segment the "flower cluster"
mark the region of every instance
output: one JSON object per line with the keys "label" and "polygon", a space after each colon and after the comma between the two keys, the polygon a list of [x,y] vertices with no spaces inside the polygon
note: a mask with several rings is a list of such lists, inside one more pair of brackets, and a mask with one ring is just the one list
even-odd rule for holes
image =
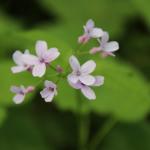
{"label": "flower cluster", "polygon": [[[31,54],[28,49],[24,51],[26,52],[22,53],[22,52],[17,50],[13,55],[13,59],[16,65],[11,68],[12,73],[19,73],[23,71],[27,71],[31,73],[34,77],[45,78],[45,75],[47,67],[50,67],[54,69],[57,73],[58,77],[64,79],[65,77],[68,81],[69,85],[73,88],[81,91],[81,92],[87,99],[92,100],[96,99],[96,95],[94,91],[93,91],[91,87],[95,87],[100,86],[104,84],[104,77],[100,75],[94,76],[91,74],[96,68],[96,64],[93,60],[89,60],[85,62],[85,63],[81,65],[78,59],[75,55],[70,56],[69,61],[70,66],[72,70],[72,71],[68,70],[68,67],[65,71],[59,64],[55,67],[53,67],[51,63],[56,59],[59,57],[60,53],[58,49],[56,48],[48,48],[47,42],[43,41],[37,41],[35,47],[36,55]],[[109,43],[109,37],[108,33],[100,28],[95,27],[93,20],[89,19],[84,27],[84,34],[79,37],[78,40],[79,44],[83,44],[87,43],[92,37],[98,41],[99,45],[98,47],[95,47],[90,50],[90,54],[92,54],[101,53],[103,57],[110,56],[115,56],[113,53],[119,49],[119,44],[115,41],[110,41]],[[57,91],[58,82],[53,82],[48,80],[44,80],[44,88],[40,93],[41,97],[46,101],[44,102],[51,102],[58,92]],[[26,89],[22,84],[20,87],[14,86],[11,87],[11,91],[16,94],[13,99],[13,101],[17,104],[19,104],[23,102],[26,95],[27,94],[33,91],[36,88],[33,86],[28,86]],[[64,77],[63,75],[63,77],[58,74],[64,73],[62,72],[66,72]]]}

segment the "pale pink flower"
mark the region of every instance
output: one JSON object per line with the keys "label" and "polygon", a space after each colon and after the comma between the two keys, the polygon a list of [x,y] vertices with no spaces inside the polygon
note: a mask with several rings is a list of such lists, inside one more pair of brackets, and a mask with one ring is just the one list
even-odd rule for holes
{"label": "pale pink flower", "polygon": [[24,60],[24,61],[30,65],[34,64],[32,71],[33,76],[36,77],[41,77],[45,74],[46,70],[46,66],[48,65],[57,58],[60,54],[60,53],[57,48],[52,48],[48,49],[47,43],[44,41],[37,41],[35,49],[36,49],[36,52],[37,56],[31,55],[32,54],[27,54],[23,56]]}
{"label": "pale pink flower", "polygon": [[96,63],[92,60],[90,60],[86,62],[85,62],[81,67],[79,62],[78,60],[75,56],[71,56],[69,60],[69,62],[73,71],[72,72],[72,73],[67,76],[69,77],[67,77],[69,81],[73,83],[77,83],[79,81],[85,84],[86,85],[92,85],[95,81],[95,80],[94,76],[90,75],[90,73],[91,73],[95,70],[96,66]]}
{"label": "pale pink flower", "polygon": [[51,102],[53,99],[55,95],[56,97],[57,93],[57,88],[56,84],[51,81],[46,80],[44,84],[45,86],[45,87],[40,93],[42,98],[45,99],[45,102]]}
{"label": "pale pink flower", "polygon": [[100,86],[104,84],[104,77],[102,76],[96,76],[95,79],[95,81],[92,85],[88,86],[83,83],[80,81],[76,82],[78,83],[73,83],[69,81],[69,83],[73,88],[81,90],[82,94],[87,98],[90,100],[95,100],[96,98],[95,92],[89,87],[92,86]]}
{"label": "pale pink flower", "polygon": [[96,54],[94,53],[100,52],[101,53],[103,57],[110,56],[115,56],[113,52],[117,51],[119,49],[119,45],[118,42],[114,41],[109,42],[109,34],[106,32],[104,32],[104,33],[101,40],[98,40],[98,41],[100,45],[99,47],[95,47],[90,50],[91,55],[92,54]]}
{"label": "pale pink flower", "polygon": [[20,87],[14,86],[12,86],[10,90],[12,90],[10,91],[16,94],[13,99],[14,103],[19,104],[23,102],[26,95],[26,94],[31,92],[35,89],[34,88],[33,86],[28,86],[26,89],[22,84]]}
{"label": "pale pink flower", "polygon": [[11,67],[11,71],[14,73],[17,73],[28,70],[29,71],[33,70],[32,69],[32,65],[30,63],[30,65],[24,62],[23,57],[24,54],[29,54],[29,51],[27,50],[23,53],[19,51],[14,52],[13,57],[13,59],[17,66],[15,66]]}
{"label": "pale pink flower", "polygon": [[96,28],[93,20],[91,19],[89,19],[86,24],[83,28],[84,28],[84,34],[78,38],[78,42],[81,43],[85,44],[86,43],[92,38],[100,38],[103,34],[103,30],[99,28]]}

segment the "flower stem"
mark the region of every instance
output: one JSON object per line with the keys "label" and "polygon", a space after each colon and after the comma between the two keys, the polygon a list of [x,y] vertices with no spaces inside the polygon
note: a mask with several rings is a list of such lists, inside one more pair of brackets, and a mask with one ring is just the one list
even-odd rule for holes
{"label": "flower stem", "polygon": [[100,143],[101,145],[101,143],[108,134],[116,124],[118,122],[113,118],[109,118],[106,122],[103,127],[99,129],[96,135],[94,136],[89,145],[89,150],[96,150],[96,148],[97,148]]}
{"label": "flower stem", "polygon": [[88,138],[89,136],[89,128],[90,122],[89,117],[89,113],[83,113],[83,102],[81,97],[81,93],[79,91],[75,91],[77,92],[77,122],[78,128],[77,126],[78,132],[78,138],[77,136],[78,142],[78,150],[86,150]]}

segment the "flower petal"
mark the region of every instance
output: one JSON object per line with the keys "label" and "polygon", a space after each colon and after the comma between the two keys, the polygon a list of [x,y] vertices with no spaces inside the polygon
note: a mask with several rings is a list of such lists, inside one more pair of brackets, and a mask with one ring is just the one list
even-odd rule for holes
{"label": "flower petal", "polygon": [[45,62],[49,63],[56,59],[60,54],[60,53],[57,48],[51,48],[46,52],[45,53],[43,56],[43,57],[45,61]]}
{"label": "flower petal", "polygon": [[84,88],[81,88],[81,92],[82,92],[84,96],[90,100],[92,100],[96,99],[96,96],[94,92],[90,87],[86,86],[82,87]]}
{"label": "flower petal", "polygon": [[82,86],[81,82],[73,83],[69,80],[68,81],[69,85],[74,88],[77,89],[81,89],[83,85]]}
{"label": "flower petal", "polygon": [[74,71],[78,71],[80,68],[80,64],[78,60],[75,56],[71,56],[69,59],[69,64],[70,62],[71,67]]}
{"label": "flower petal", "polygon": [[99,47],[95,47],[90,50],[90,54],[94,54],[100,51],[102,49]]}
{"label": "flower petal", "polygon": [[69,74],[67,77],[69,81],[73,83],[77,83],[79,79],[79,77],[73,74]]}
{"label": "flower petal", "polygon": [[15,51],[17,52],[14,52],[12,57],[13,57],[14,62],[19,65],[23,65],[22,58],[23,53],[19,51]]}
{"label": "flower petal", "polygon": [[40,63],[40,64],[34,66],[32,72],[33,76],[36,77],[41,77],[45,74],[46,70],[46,65],[44,63]]}
{"label": "flower petal", "polygon": [[18,104],[22,103],[25,97],[25,95],[21,94],[16,94],[16,97],[15,95],[13,99],[14,103]]}
{"label": "flower petal", "polygon": [[90,38],[88,34],[85,34],[81,36],[78,38],[78,43],[81,43],[79,44],[83,43],[84,44],[88,42]]}
{"label": "flower petal", "polygon": [[92,60],[90,60],[86,62],[81,66],[81,73],[85,74],[89,74],[94,71],[96,67],[96,63]]}
{"label": "flower petal", "polygon": [[45,41],[37,41],[36,43],[35,50],[36,48],[36,53],[38,57],[42,57],[43,55],[47,50],[48,49],[47,44]]}
{"label": "flower petal", "polygon": [[31,65],[35,65],[39,63],[39,61],[38,57],[35,56],[30,54],[24,54],[22,57],[22,62],[23,60],[24,64]]}
{"label": "flower petal", "polygon": [[118,50],[119,48],[119,44],[117,43],[119,42],[114,41],[107,43],[105,46],[104,51],[109,52],[113,52]]}
{"label": "flower petal", "polygon": [[85,28],[89,29],[88,30],[92,29],[95,25],[93,20],[91,19],[89,19],[86,24]]}
{"label": "flower petal", "polygon": [[51,102],[53,100],[54,96],[54,92],[52,92],[52,94],[51,92],[47,98],[45,98],[45,102]]}
{"label": "flower petal", "polygon": [[10,90],[12,91],[10,92],[17,93],[21,92],[21,88],[16,86],[11,86]]}
{"label": "flower petal", "polygon": [[17,73],[27,70],[25,69],[28,69],[23,66],[13,66],[15,67],[11,67],[12,74],[13,73]]}
{"label": "flower petal", "polygon": [[51,81],[46,80],[44,83],[45,87],[47,87],[56,88],[56,84]]}
{"label": "flower petal", "polygon": [[95,79],[95,83],[91,86],[100,86],[104,84],[104,77],[102,76],[96,76]]}
{"label": "flower petal", "polygon": [[95,80],[95,77],[94,77],[90,75],[82,75],[84,76],[80,76],[79,78],[82,83],[86,85],[90,85],[94,84]]}
{"label": "flower petal", "polygon": [[104,32],[102,38],[101,39],[101,43],[102,45],[107,43],[109,40],[109,36],[108,32]]}
{"label": "flower petal", "polygon": [[40,92],[41,97],[45,99],[46,98],[50,95],[51,92],[46,88],[44,89]]}
{"label": "flower petal", "polygon": [[99,38],[103,36],[103,30],[99,28],[95,28],[90,32],[90,36],[93,38]]}

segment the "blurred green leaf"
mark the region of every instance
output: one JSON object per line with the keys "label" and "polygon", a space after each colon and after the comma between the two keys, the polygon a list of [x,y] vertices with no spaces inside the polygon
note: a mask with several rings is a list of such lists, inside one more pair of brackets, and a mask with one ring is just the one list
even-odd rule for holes
{"label": "blurred green leaf", "polygon": [[150,127],[148,123],[137,123],[139,124],[134,124],[128,125],[130,124],[121,125],[117,125],[105,138],[102,144],[99,148],[103,150],[146,150],[150,149],[150,141],[149,143],[150,135]]}
{"label": "blurred green leaf", "polygon": [[[134,13],[134,6],[131,0],[124,1],[116,0],[117,1],[109,0],[89,0],[88,2],[85,0],[75,0],[77,1],[72,0],[68,1],[69,0],[58,1],[60,0],[44,0],[42,1],[38,1],[49,11],[53,10],[60,18],[60,22],[62,18],[62,23],[65,23],[76,26],[76,28],[80,29],[85,23],[86,20],[90,18],[94,19],[96,21],[96,25],[101,27],[109,31],[113,36],[119,34],[123,32],[123,26],[126,21],[126,19]],[[128,8],[132,8],[133,9],[128,9]]]}
{"label": "blurred green leaf", "polygon": [[145,18],[145,19],[147,22],[150,28],[150,11],[149,7],[150,5],[150,1],[148,0],[133,0],[134,3],[137,9],[140,13],[143,18]]}
{"label": "blurred green leaf", "polygon": [[50,149],[53,150],[53,146],[49,144],[49,146],[46,142],[44,138],[42,133],[40,131],[36,122],[32,116],[26,111],[23,112],[22,109],[19,109],[15,108],[15,111],[11,111],[11,113],[9,113],[9,116],[6,121],[0,129],[0,146],[2,150],[46,150]]}
{"label": "blurred green leaf", "polygon": [[0,49],[0,57],[5,56],[3,55],[7,55],[7,50],[11,49],[12,48],[10,44],[9,44],[13,38],[13,42],[16,42],[14,43],[19,42],[14,39],[14,35],[19,31],[21,30],[21,28],[18,22],[14,20],[13,20],[9,17],[0,11],[0,42],[1,40]]}
{"label": "blurred green leaf", "polygon": [[[100,74],[105,76],[105,85],[99,88],[95,88],[97,99],[94,101],[89,101],[86,99],[82,97],[83,98],[84,106],[84,112],[90,111],[91,110],[96,113],[106,115],[106,114],[110,114],[114,116],[119,120],[124,121],[135,121],[144,118],[145,116],[149,111],[150,107],[149,94],[149,90],[148,85],[141,75],[133,68],[119,61],[118,62],[110,59],[101,60],[97,59],[97,70],[94,74]],[[62,81],[62,83],[60,83],[59,92],[58,96],[55,102],[60,108],[75,111],[73,112],[77,111],[77,98],[78,98],[75,90],[70,88],[68,84]]]}

